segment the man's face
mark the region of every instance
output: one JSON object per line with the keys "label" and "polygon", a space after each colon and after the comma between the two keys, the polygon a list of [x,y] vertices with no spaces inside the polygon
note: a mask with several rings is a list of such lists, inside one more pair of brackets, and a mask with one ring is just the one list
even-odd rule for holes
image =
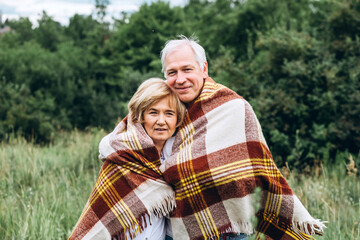
{"label": "man's face", "polygon": [[201,69],[197,61],[194,53],[191,47],[187,45],[185,45],[171,53],[166,56],[165,61],[165,70],[167,82],[170,87],[178,96],[182,102],[187,103],[191,102],[199,95],[204,83],[204,80],[207,76],[207,63],[204,64],[204,69]]}

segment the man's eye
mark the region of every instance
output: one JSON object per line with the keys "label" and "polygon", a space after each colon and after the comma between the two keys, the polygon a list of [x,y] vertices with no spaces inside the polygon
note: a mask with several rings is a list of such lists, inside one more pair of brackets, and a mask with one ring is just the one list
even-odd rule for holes
{"label": "man's eye", "polygon": [[175,74],[175,71],[172,71],[168,72],[168,75],[170,76]]}

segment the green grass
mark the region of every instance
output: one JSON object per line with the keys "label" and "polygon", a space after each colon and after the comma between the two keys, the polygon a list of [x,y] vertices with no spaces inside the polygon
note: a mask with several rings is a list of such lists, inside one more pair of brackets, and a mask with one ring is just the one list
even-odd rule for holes
{"label": "green grass", "polygon": [[66,239],[70,233],[81,212],[95,182],[101,163],[98,159],[98,143],[106,133],[99,131],[95,131],[87,133],[80,133],[75,131],[71,134],[61,134],[55,143],[46,147],[42,147],[31,144],[20,138],[14,139],[8,144],[0,144],[0,239],[37,239]]}
{"label": "green grass", "polygon": [[[106,133],[97,129],[86,133],[75,131],[70,134],[60,133],[55,142],[48,146],[40,146],[28,143],[21,138],[14,138],[8,143],[0,143],[0,239],[8,240],[29,239],[67,239],[81,212],[87,200],[94,185],[101,163],[98,159],[98,143]],[[337,239],[341,240],[350,239],[360,239],[360,180],[354,176],[347,176],[345,165],[331,167],[322,167],[322,173],[318,177],[301,175],[294,173],[290,174],[288,181],[294,191],[313,216],[329,222],[325,234],[317,239]]]}
{"label": "green grass", "polygon": [[344,159],[344,164],[331,167],[322,167],[322,174],[317,177],[313,176],[307,176],[294,174],[290,175],[288,181],[293,190],[297,195],[305,206],[314,217],[328,221],[324,236],[315,238],[318,239],[324,239],[351,240],[360,239],[360,179],[355,175],[350,176],[346,174],[346,169],[345,165],[346,159]]}

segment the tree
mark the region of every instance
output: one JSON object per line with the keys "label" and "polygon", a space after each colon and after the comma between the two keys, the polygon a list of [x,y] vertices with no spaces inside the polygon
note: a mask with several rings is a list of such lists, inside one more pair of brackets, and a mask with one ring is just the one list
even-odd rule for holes
{"label": "tree", "polygon": [[55,51],[57,47],[57,43],[58,44],[63,41],[63,29],[61,25],[57,22],[52,19],[45,11],[43,11],[41,19],[38,20],[38,27],[34,29],[34,34],[37,41],[42,47],[51,51]]}
{"label": "tree", "polygon": [[95,0],[96,13],[98,18],[100,22],[103,22],[104,20],[105,15],[106,17],[106,10],[107,6],[111,3],[110,2],[109,0]]}
{"label": "tree", "polygon": [[176,35],[181,33],[185,30],[182,25],[184,17],[182,9],[178,7],[170,8],[170,4],[159,1],[149,5],[145,4],[140,7],[139,11],[134,13],[129,17],[128,22],[121,25],[114,34],[109,43],[109,50],[112,54],[110,58],[116,66],[129,66],[144,73],[150,71],[160,72],[161,68],[159,57],[160,52],[165,41],[171,37],[175,37]]}
{"label": "tree", "polygon": [[33,39],[34,37],[33,28],[32,30],[33,25],[31,21],[27,18],[20,17],[18,20],[10,20],[9,19],[8,24],[15,32],[15,33],[19,35],[19,40],[22,44]]}

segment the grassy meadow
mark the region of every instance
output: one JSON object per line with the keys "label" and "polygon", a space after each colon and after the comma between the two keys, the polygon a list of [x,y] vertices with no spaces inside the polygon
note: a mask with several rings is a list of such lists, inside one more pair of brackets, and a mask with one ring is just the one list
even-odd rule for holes
{"label": "grassy meadow", "polygon": [[[0,239],[5,240],[27,239],[31,240],[48,239],[67,239],[82,210],[96,179],[101,163],[98,159],[98,143],[106,133],[100,130],[92,130],[86,133],[75,131],[70,134],[60,133],[52,144],[48,146],[40,146],[28,143],[21,138],[14,138],[8,143],[0,143]],[[337,239],[341,240],[350,239],[360,239],[360,180],[354,175],[346,175],[346,158],[344,164],[332,167],[321,166],[320,174],[301,175],[291,172],[287,178],[291,186],[305,206],[314,217],[329,221],[324,236],[315,239]],[[355,161],[359,161],[358,157]]]}

